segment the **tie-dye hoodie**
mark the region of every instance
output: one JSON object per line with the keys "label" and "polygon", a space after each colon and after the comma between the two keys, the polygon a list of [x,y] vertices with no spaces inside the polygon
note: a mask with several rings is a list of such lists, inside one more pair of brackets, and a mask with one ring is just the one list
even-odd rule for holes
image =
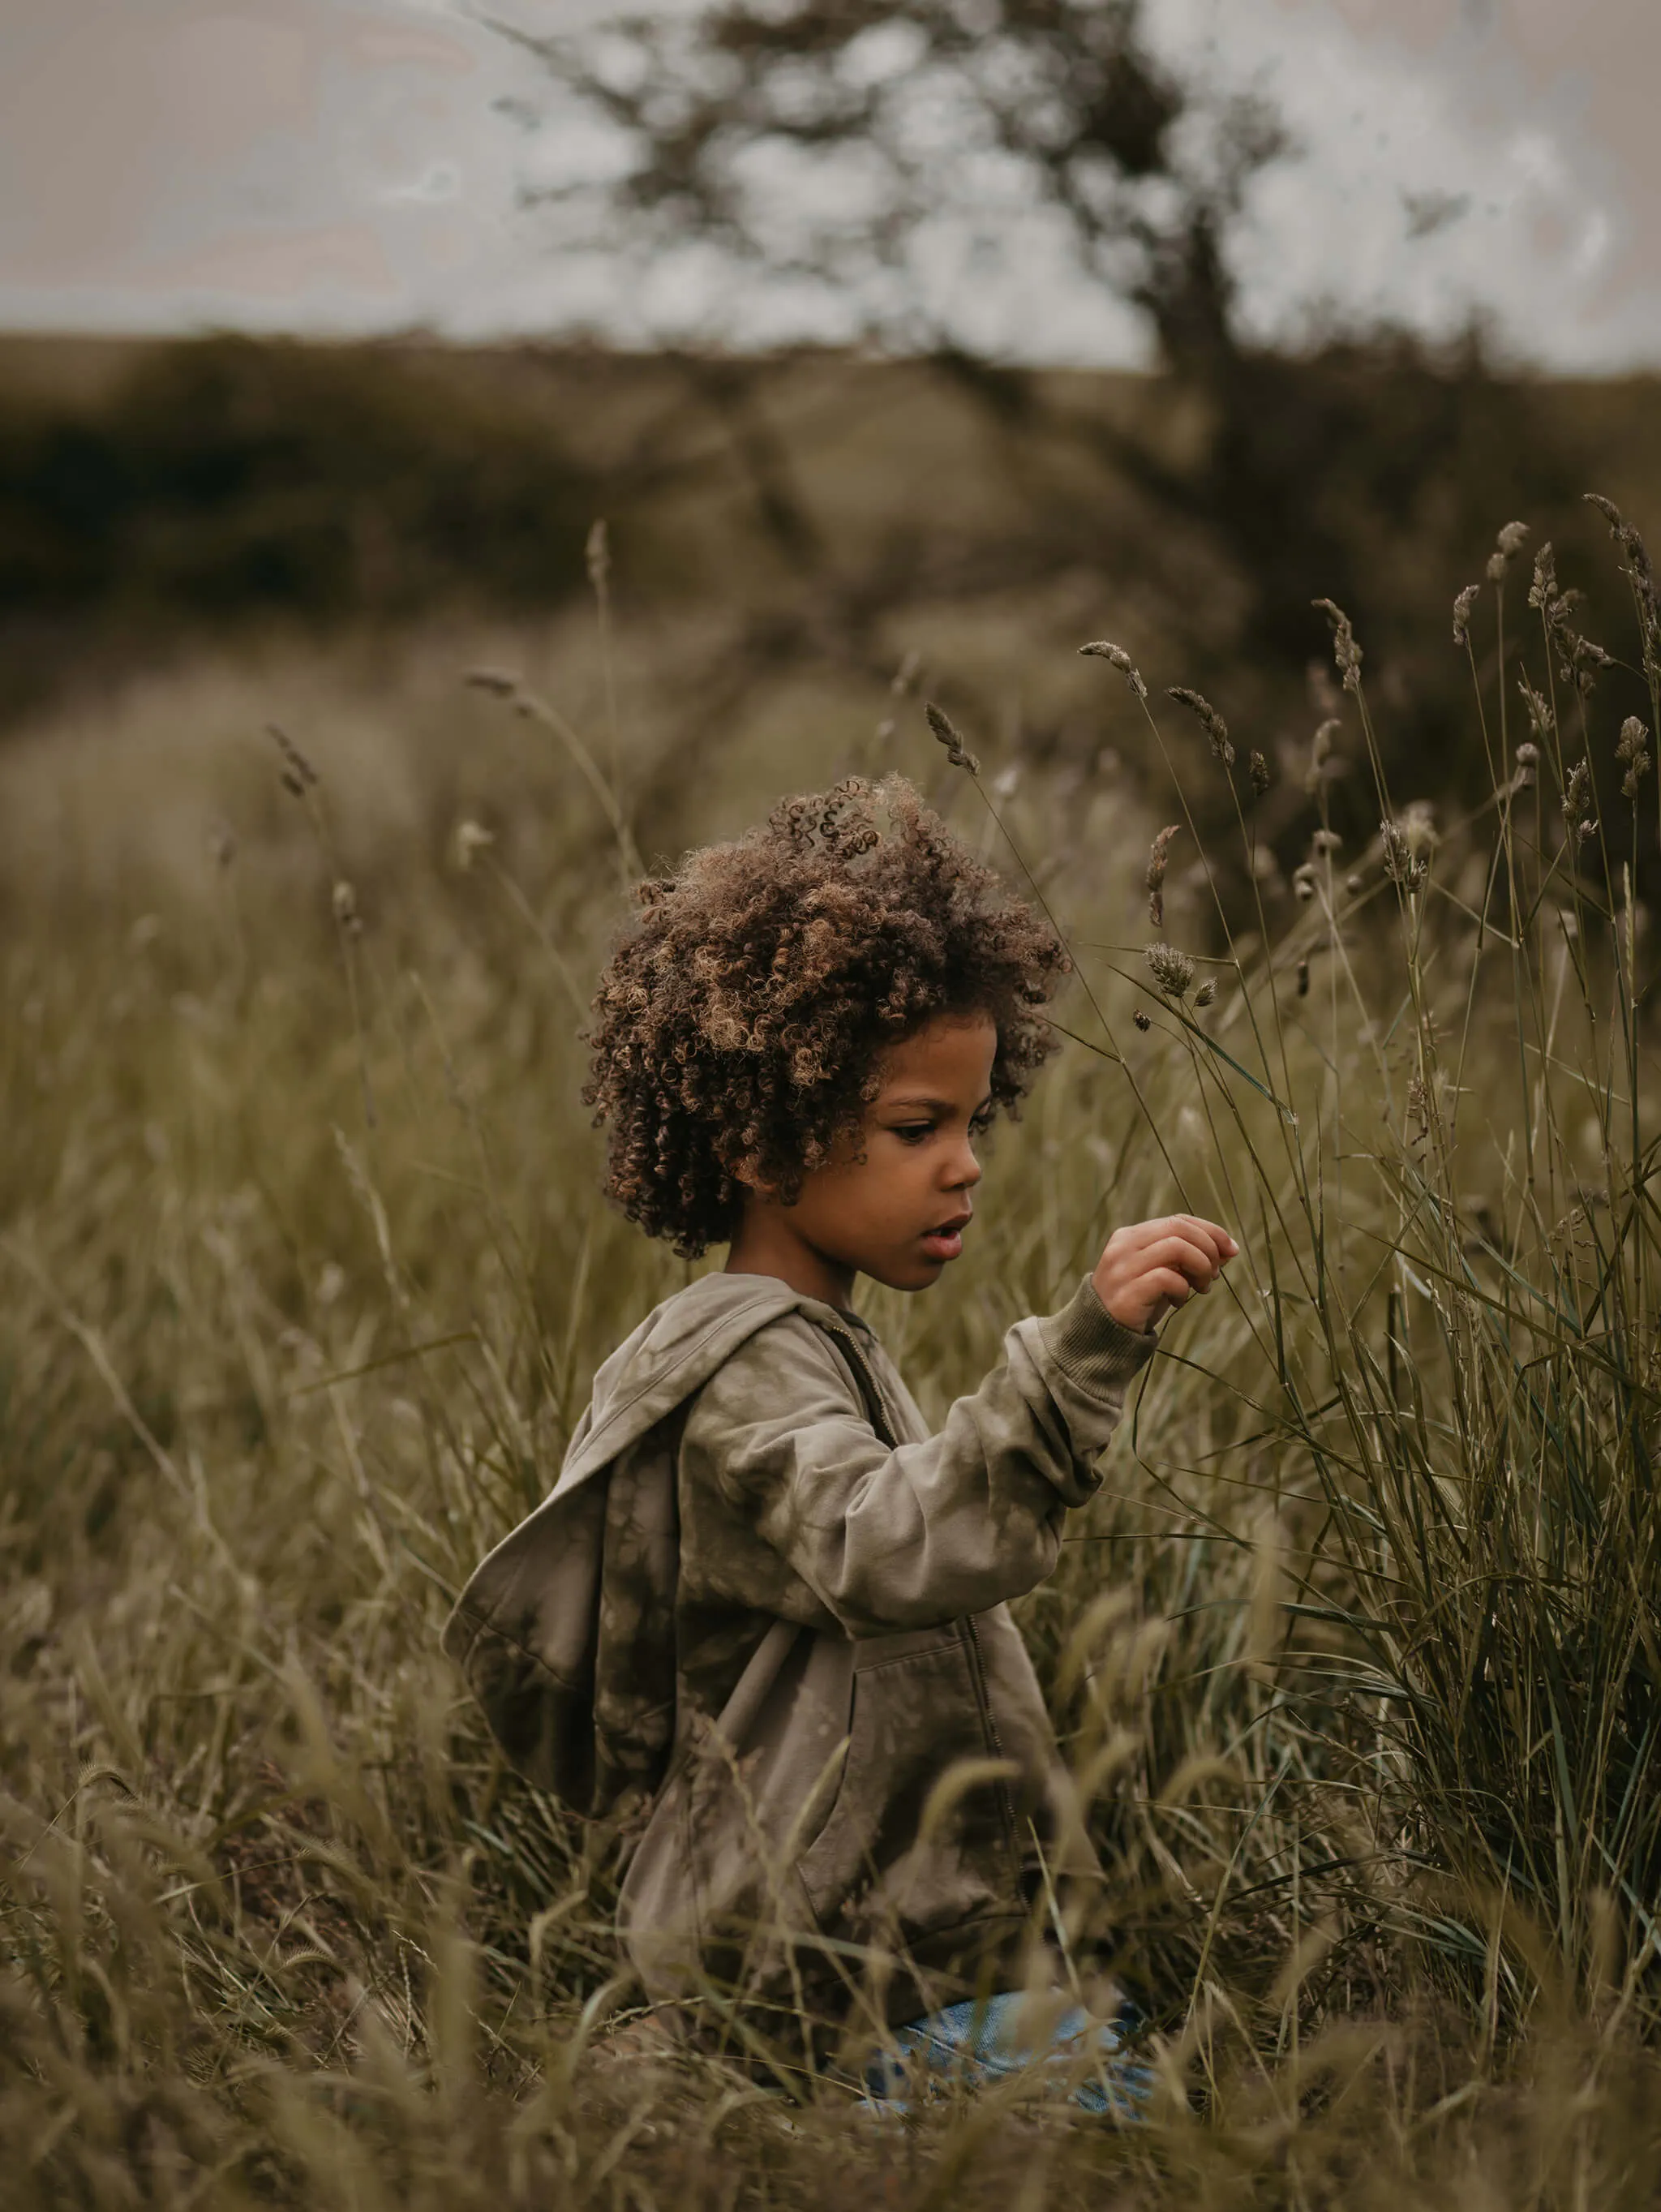
{"label": "tie-dye hoodie", "polygon": [[1018,1983],[1034,1915],[1035,1862],[1052,1825],[1056,1747],[1034,1669],[1006,1606],[1052,1571],[1066,1515],[1098,1487],[1093,1461],[1118,1421],[1125,1389],[1155,1344],[1108,1316],[1087,1279],[1061,1312],[1012,1326],[999,1364],[932,1435],[882,1345],[864,1322],[764,1276],[713,1273],[665,1300],[604,1364],[550,1498],[484,1559],[461,1596],[444,1637],[513,1765],[581,1814],[621,1816],[631,1844],[618,1908],[619,1935],[646,1995],[696,2013],[859,2014],[902,2022],[974,1989]]}

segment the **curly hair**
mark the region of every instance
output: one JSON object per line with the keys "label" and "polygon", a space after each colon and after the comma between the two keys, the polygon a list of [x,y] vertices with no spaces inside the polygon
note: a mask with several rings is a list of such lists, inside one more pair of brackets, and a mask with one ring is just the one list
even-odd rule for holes
{"label": "curly hair", "polygon": [[793,1203],[806,1173],[828,1162],[838,1137],[857,1131],[879,1085],[880,1054],[938,1017],[985,1013],[997,1028],[991,1100],[1010,1115],[1057,1042],[1040,1011],[1070,965],[1055,933],[958,840],[902,777],[872,785],[859,778],[779,804],[765,825],[735,842],[692,851],[672,873],[639,884],[640,916],[615,947],[595,995],[591,1075],[581,1096],[610,1132],[607,1193],[631,1219],[689,1259],[737,1233],[748,1182],[762,1182]]}

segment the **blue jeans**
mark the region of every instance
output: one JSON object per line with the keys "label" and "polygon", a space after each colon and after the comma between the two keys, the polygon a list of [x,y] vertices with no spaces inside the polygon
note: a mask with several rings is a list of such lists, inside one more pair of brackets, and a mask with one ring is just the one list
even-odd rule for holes
{"label": "blue jeans", "polygon": [[1095,2020],[1076,2005],[1062,2013],[1040,2052],[1022,2045],[1021,2012],[1028,1999],[1015,1992],[960,2002],[893,2032],[891,2045],[872,2051],[865,2064],[864,2107],[876,2113],[904,2113],[911,2109],[911,2094],[927,2098],[937,2087],[977,2089],[1030,2068],[1035,2086],[1064,2094],[1072,2107],[1125,2123],[1141,2119],[1151,2096],[1155,2075],[1127,2056],[1126,2038],[1137,2017],[1127,2005],[1112,2021]]}

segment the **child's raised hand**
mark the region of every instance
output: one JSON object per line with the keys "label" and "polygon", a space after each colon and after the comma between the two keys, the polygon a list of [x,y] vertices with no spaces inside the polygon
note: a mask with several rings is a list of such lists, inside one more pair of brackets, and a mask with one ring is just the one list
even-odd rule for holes
{"label": "child's raised hand", "polygon": [[1093,1285],[1105,1310],[1125,1327],[1142,1332],[1153,1327],[1170,1310],[1186,1303],[1193,1292],[1207,1292],[1226,1263],[1240,1248],[1222,1226],[1189,1214],[1175,1214],[1120,1228],[1112,1234],[1093,1274]]}

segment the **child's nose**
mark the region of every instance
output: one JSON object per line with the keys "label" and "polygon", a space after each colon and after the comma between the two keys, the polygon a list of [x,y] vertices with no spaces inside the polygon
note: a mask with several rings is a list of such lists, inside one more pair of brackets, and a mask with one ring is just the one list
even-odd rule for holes
{"label": "child's nose", "polygon": [[983,1171],[971,1145],[966,1140],[952,1164],[951,1188],[973,1188],[981,1178]]}

